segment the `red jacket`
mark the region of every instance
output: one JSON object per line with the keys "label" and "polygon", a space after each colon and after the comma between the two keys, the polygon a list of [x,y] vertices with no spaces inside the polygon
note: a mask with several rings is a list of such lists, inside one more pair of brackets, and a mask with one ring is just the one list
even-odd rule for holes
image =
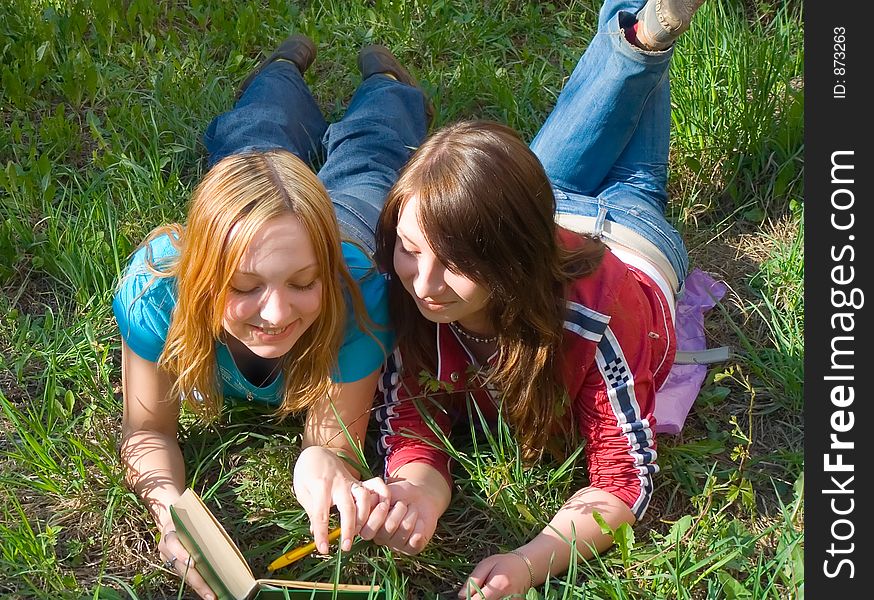
{"label": "red jacket", "polygon": [[[598,270],[572,284],[566,302],[567,308],[562,353],[563,376],[575,421],[584,440],[590,485],[614,494],[628,505],[638,519],[646,510],[653,490],[652,475],[658,472],[653,412],[655,395],[671,368],[676,350],[674,328],[667,301],[658,286],[646,275],[622,262],[608,250]],[[403,374],[401,353],[397,351],[389,358],[379,384],[383,404],[376,412],[381,425],[380,447],[386,455],[386,475],[391,475],[404,464],[421,461],[439,470],[450,481],[448,459],[411,398],[422,397],[417,374]],[[483,388],[476,377],[471,381],[467,373],[474,362],[462,341],[447,324],[436,324],[438,380],[466,393],[444,394],[440,398],[451,405],[429,412],[443,431],[448,433],[453,416],[464,412],[466,394],[473,398],[488,417],[496,418],[495,390]],[[559,228],[559,241],[569,247],[580,243],[581,237]]]}

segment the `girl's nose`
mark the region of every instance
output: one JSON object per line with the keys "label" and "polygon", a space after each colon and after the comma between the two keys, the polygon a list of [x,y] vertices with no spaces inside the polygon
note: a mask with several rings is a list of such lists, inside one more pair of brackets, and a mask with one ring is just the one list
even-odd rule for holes
{"label": "girl's nose", "polygon": [[260,316],[265,325],[276,326],[282,326],[289,322],[294,311],[289,291],[281,289],[275,289],[268,292],[261,305]]}
{"label": "girl's nose", "polygon": [[416,276],[413,283],[413,287],[418,297],[424,299],[429,298],[434,299],[438,298],[445,290],[446,286],[444,277],[445,273],[445,268],[440,262],[435,259],[427,258],[422,258],[419,262]]}

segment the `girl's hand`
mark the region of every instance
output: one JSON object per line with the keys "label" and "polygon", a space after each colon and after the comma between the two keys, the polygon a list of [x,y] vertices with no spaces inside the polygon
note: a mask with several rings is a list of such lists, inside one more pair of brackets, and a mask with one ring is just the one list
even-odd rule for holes
{"label": "girl's hand", "polygon": [[468,598],[472,600],[487,600],[498,599],[516,595],[523,596],[527,593],[531,581],[527,565],[521,557],[514,554],[508,553],[489,556],[478,564],[458,594],[458,598]]}
{"label": "girl's hand", "polygon": [[174,571],[204,600],[215,600],[215,594],[195,568],[194,560],[185,549],[171,525],[162,534],[158,545],[159,553],[165,562],[164,567]]}
{"label": "girl's hand", "polygon": [[[383,525],[372,537],[375,543],[409,555],[416,555],[425,548],[435,531],[438,519],[445,508],[444,503],[432,489],[425,485],[398,478],[388,478],[388,486],[393,503]],[[367,538],[362,530],[362,537]]]}
{"label": "girl's hand", "polygon": [[375,529],[381,527],[388,513],[390,498],[388,488],[381,479],[375,478],[362,482],[352,476],[343,460],[332,450],[319,446],[309,446],[302,451],[295,465],[293,483],[296,497],[309,516],[313,535],[317,550],[323,554],[328,553],[329,514],[332,506],[337,506],[340,516],[341,532],[341,547],[345,552],[351,549],[353,539],[365,526]]}

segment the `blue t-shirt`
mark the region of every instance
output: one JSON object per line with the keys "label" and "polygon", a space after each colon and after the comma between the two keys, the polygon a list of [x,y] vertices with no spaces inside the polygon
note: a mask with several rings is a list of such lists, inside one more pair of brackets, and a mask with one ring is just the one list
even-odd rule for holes
{"label": "blue t-shirt", "polygon": [[[146,267],[147,252],[150,248],[152,264],[160,267],[163,262],[178,255],[167,234],[153,240],[134,254],[113,300],[113,310],[123,339],[130,349],[143,359],[157,362],[165,343],[176,301],[176,279],[171,277],[157,278]],[[386,277],[376,271],[370,258],[354,244],[342,242],[343,257],[352,276],[358,283],[369,318],[377,327],[370,332],[382,343],[383,347],[359,327],[346,292],[347,315],[344,338],[339,351],[338,363],[332,373],[332,380],[337,383],[351,382],[361,379],[381,366],[394,343],[394,333],[389,327],[388,304],[387,300],[388,284]],[[276,406],[281,402],[284,388],[281,375],[265,387],[257,387],[247,380],[237,367],[226,344],[216,341],[216,354],[223,392],[226,397],[247,398]]]}

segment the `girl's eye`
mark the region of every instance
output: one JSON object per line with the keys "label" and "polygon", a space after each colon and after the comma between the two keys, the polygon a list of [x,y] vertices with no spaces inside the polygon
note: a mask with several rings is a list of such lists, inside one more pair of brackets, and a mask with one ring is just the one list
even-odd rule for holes
{"label": "girl's eye", "polygon": [[414,256],[419,253],[418,252],[411,250],[408,249],[401,244],[400,246],[399,246],[402,253],[407,255]]}
{"label": "girl's eye", "polygon": [[245,295],[250,294],[258,289],[257,287],[248,289],[239,289],[233,286],[229,286],[229,289],[232,293],[240,295]]}
{"label": "girl's eye", "polygon": [[314,288],[318,282],[318,279],[314,279],[313,281],[308,284],[304,285],[291,284],[291,287],[297,290],[304,291],[310,290]]}

